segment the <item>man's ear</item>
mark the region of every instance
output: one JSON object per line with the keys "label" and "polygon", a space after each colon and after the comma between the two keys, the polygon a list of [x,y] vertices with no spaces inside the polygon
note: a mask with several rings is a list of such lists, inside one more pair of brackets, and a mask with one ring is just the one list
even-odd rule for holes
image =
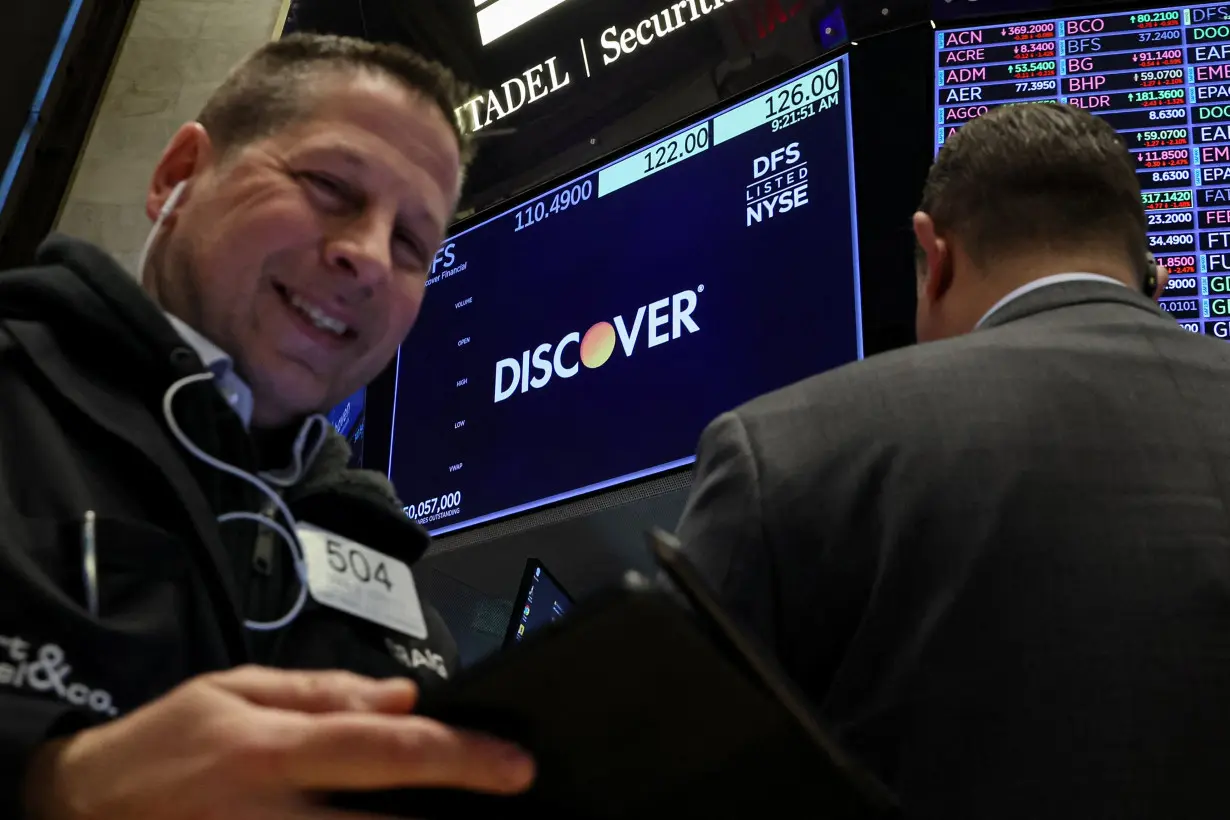
{"label": "man's ear", "polygon": [[933,219],[925,212],[916,212],[913,217],[913,226],[916,239],[925,256],[926,277],[921,284],[920,297],[925,295],[928,301],[937,301],[951,288],[953,279],[953,268],[950,249],[947,240],[938,235]]}
{"label": "man's ear", "polygon": [[[146,212],[151,221],[156,221],[164,206],[177,186],[198,174],[213,162],[213,148],[211,140],[203,126],[194,121],[180,127],[170,141],[156,167],[147,193]],[[168,221],[174,218],[168,215]]]}
{"label": "man's ear", "polygon": [[1156,302],[1165,291],[1169,280],[1170,274],[1169,270],[1165,265],[1157,264],[1156,268],[1157,278],[1157,285],[1153,294],[1153,298]]}

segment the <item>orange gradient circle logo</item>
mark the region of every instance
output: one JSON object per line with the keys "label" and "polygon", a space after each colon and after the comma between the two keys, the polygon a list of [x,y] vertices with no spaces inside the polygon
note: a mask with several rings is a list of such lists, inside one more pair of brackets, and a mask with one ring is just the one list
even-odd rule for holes
{"label": "orange gradient circle logo", "polygon": [[585,334],[580,344],[580,360],[588,368],[593,369],[601,366],[608,361],[614,350],[616,339],[614,327],[608,322],[599,322],[591,327]]}

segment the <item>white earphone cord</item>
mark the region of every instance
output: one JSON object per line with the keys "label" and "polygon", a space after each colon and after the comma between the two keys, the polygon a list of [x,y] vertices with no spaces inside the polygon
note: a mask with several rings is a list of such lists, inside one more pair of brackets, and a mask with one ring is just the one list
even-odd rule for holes
{"label": "white earphone cord", "polygon": [[[183,447],[196,458],[212,467],[249,483],[270,499],[288,525],[289,529],[266,516],[249,512],[230,512],[217,517],[218,524],[239,520],[250,520],[270,528],[281,537],[290,549],[300,586],[298,597],[288,613],[275,621],[265,622],[244,620],[245,627],[257,631],[276,631],[292,623],[304,607],[308,592],[306,558],[295,532],[297,522],[278,493],[260,478],[211,456],[200,449],[188,438],[174,417],[172,405],[176,393],[189,384],[213,380],[214,374],[206,372],[188,376],[174,383],[164,394],[163,409],[165,419],[172,433]],[[149,254],[164,221],[171,214],[186,190],[186,182],[180,182],[174,188],[161,210],[142,248],[138,263],[137,277],[143,281]],[[308,432],[306,424],[296,443],[293,477],[287,478],[270,476],[270,481],[281,486],[288,486],[298,480],[305,468],[300,445]],[[329,424],[323,417],[314,416],[309,422]]]}
{"label": "white earphone cord", "polygon": [[245,627],[257,631],[276,631],[292,623],[304,607],[308,593],[306,560],[302,546],[295,533],[296,520],[279,494],[258,477],[207,454],[194,444],[183,431],[173,415],[173,401],[176,394],[187,385],[199,382],[213,381],[213,373],[200,373],[184,377],[170,386],[164,395],[163,402],[164,417],[174,436],[186,450],[203,463],[251,484],[270,500],[287,523],[290,529],[264,515],[242,511],[227,513],[217,517],[219,524],[237,520],[249,520],[270,528],[281,537],[290,549],[300,586],[297,600],[288,613],[276,620],[267,622],[244,620]]}
{"label": "white earphone cord", "polygon": [[151,250],[164,221],[172,212],[182,197],[187,185],[186,181],[180,181],[175,187],[160,211],[144,243],[139,256],[136,274],[139,281],[144,282],[146,264]]}

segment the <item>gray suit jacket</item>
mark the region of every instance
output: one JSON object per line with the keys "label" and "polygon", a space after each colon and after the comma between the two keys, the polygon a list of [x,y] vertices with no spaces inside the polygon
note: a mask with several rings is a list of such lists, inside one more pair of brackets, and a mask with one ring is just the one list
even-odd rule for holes
{"label": "gray suit jacket", "polygon": [[706,430],[700,445],[693,493],[679,528],[688,552],[735,614],[775,652],[833,730],[898,792],[909,816],[1004,818],[1230,816],[1230,344],[1188,333],[1141,295],[1111,284],[1079,282],[1044,287],[1010,303],[971,335],[877,356],[787,387],[721,417]]}

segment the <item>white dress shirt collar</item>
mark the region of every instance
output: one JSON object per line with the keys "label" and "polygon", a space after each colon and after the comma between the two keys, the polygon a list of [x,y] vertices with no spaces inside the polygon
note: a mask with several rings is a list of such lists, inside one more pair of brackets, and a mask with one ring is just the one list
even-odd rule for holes
{"label": "white dress shirt collar", "polygon": [[185,322],[170,313],[164,313],[183,340],[197,353],[205,367],[215,375],[215,385],[229,406],[238,414],[247,429],[250,425],[253,408],[253,396],[250,387],[236,372],[233,360],[216,345]]}

